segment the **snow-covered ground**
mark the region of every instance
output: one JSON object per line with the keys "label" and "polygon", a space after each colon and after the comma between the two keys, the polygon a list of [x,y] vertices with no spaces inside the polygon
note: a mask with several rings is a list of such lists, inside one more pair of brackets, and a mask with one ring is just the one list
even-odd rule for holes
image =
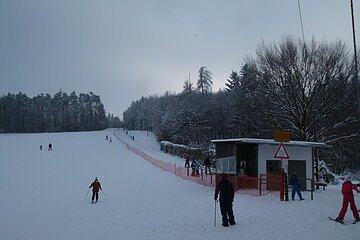
{"label": "snow-covered ground", "polygon": [[[0,240],[40,240],[55,239],[62,240],[97,239],[101,240],[134,239],[165,240],[196,239],[216,240],[221,239],[302,239],[324,239],[335,240],[358,239],[360,224],[344,226],[328,220],[328,216],[336,216],[340,208],[342,197],[339,191],[339,186],[328,186],[326,191],[318,190],[312,202],[308,193],[304,193],[306,201],[297,201],[281,202],[271,195],[259,197],[235,194],[234,210],[237,224],[228,228],[221,227],[219,208],[217,204],[217,225],[214,226],[215,203],[213,199],[214,189],[210,187],[205,187],[163,171],[130,151],[113,134],[113,130],[96,132],[29,134],[0,134]],[[121,140],[137,147],[157,158],[176,163],[183,164],[183,160],[160,152],[152,134],[146,135],[146,132],[129,132],[135,137],[134,141],[120,129],[117,134]],[[91,205],[88,187],[96,175],[99,179],[103,187],[98,204]],[[346,223],[352,221],[352,215],[349,209],[345,219]],[[53,151],[47,151],[47,146],[50,141],[53,145]],[[112,144],[105,140],[105,135],[112,136]],[[360,206],[360,194],[356,194],[355,198]],[[43,151],[38,150],[42,143]]]}

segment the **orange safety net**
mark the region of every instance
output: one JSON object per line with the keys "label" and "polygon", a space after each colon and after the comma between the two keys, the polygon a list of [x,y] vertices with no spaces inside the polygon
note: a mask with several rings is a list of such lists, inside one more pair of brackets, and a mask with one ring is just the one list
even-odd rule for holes
{"label": "orange safety net", "polygon": [[[219,174],[212,172],[211,173],[205,172],[205,167],[200,167],[197,171],[196,169],[188,168],[164,161],[157,159],[142,151],[135,147],[131,146],[125,142],[120,139],[115,135],[119,141],[126,145],[127,149],[140,156],[151,163],[165,171],[170,172],[183,179],[195,182],[202,185],[211,187],[215,187],[217,182],[220,181],[221,177]],[[249,195],[256,196],[266,195],[270,193],[279,197],[280,175],[263,174],[259,178],[255,177],[243,176],[234,176],[230,175],[229,179],[234,186],[235,191],[241,194],[245,194]]]}

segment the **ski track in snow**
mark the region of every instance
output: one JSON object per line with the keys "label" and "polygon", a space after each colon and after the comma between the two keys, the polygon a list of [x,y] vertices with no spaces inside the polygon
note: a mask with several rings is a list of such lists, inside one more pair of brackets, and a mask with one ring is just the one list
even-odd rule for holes
{"label": "ski track in snow", "polygon": [[[87,239],[147,239],[151,240],[172,239],[204,239],[208,240],[223,239],[302,239],[324,239],[335,240],[358,239],[359,225],[344,226],[328,220],[329,215],[335,217],[340,209],[342,197],[338,186],[328,186],[326,191],[317,190],[311,202],[309,193],[304,193],[305,201],[280,202],[277,197],[270,195],[258,197],[236,194],[234,204],[234,211],[237,224],[228,228],[221,227],[221,217],[218,204],[216,206],[218,226],[214,227],[214,190],[180,178],[170,173],[163,171],[130,151],[113,134],[113,128],[104,131],[94,132],[26,134],[0,134],[0,178],[2,185],[0,196],[0,239],[8,240]],[[128,131],[135,138],[134,142],[122,129],[115,132],[121,140],[161,160],[183,165],[184,160],[159,151],[160,147],[152,133]],[[99,179],[103,187],[98,204],[91,205],[91,190],[86,197],[88,187],[96,175]],[[345,219],[348,223],[352,222],[352,215],[349,209]],[[47,146],[50,141],[53,145],[53,151],[47,151]],[[105,140],[105,135],[112,136],[112,144]],[[360,194],[355,194],[355,200],[359,203]],[[43,144],[43,151],[39,151],[39,144]]]}

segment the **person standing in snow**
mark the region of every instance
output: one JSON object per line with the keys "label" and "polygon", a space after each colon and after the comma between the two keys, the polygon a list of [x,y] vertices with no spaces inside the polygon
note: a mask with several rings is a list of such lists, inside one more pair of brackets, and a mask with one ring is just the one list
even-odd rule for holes
{"label": "person standing in snow", "polygon": [[355,191],[360,194],[360,191],[355,184],[352,184],[351,179],[347,178],[345,182],[343,183],[341,193],[343,194],[343,198],[342,207],[335,221],[342,223],[347,211],[347,210],[349,203],[353,214],[354,219],[355,217],[355,222],[359,222],[360,220],[359,213],[355,204],[354,195],[353,196],[353,191]]}
{"label": "person standing in snow", "polygon": [[52,144],[50,142],[48,146],[48,151],[52,151]]}
{"label": "person standing in snow", "polygon": [[192,160],[191,166],[192,170],[191,176],[199,176],[199,170],[200,166],[195,159],[194,157]]}
{"label": "person standing in snow", "polygon": [[209,156],[206,156],[204,162],[205,170],[205,174],[209,173],[210,175],[211,171],[211,161]]}
{"label": "person standing in snow", "polygon": [[[89,187],[90,188],[92,187],[93,194],[92,195],[92,204],[96,203],[97,201],[98,203],[99,195],[99,190],[102,190],[100,182],[99,182],[97,177],[95,177],[95,179]],[[95,199],[95,203],[94,201]]]}
{"label": "person standing in snow", "polygon": [[185,168],[189,168],[190,166],[190,157],[188,154],[185,159]]}
{"label": "person standing in snow", "polygon": [[234,188],[232,184],[228,179],[228,175],[226,173],[222,173],[221,178],[222,178],[218,183],[215,190],[214,200],[217,201],[217,199],[220,192],[220,197],[219,199],[220,203],[220,207],[222,218],[222,226],[227,227],[229,226],[229,222],[231,226],[232,225],[236,224],[233,212],[234,189]]}
{"label": "person standing in snow", "polygon": [[294,172],[292,177],[290,178],[289,182],[292,187],[292,199],[294,202],[295,194],[296,192],[299,197],[300,199],[300,201],[305,199],[302,198],[302,194],[301,194],[299,181],[296,175],[296,172]]}

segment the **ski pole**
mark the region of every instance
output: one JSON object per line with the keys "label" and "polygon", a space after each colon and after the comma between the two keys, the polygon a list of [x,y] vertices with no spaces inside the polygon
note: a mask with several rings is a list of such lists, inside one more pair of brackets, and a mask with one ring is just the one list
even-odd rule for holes
{"label": "ski pole", "polygon": [[90,188],[89,187],[85,198],[84,201],[85,202],[87,198]]}
{"label": "ski pole", "polygon": [[215,209],[214,214],[214,226],[216,226],[216,204],[217,200],[215,198],[215,206],[214,211]]}
{"label": "ski pole", "polygon": [[101,192],[102,192],[105,197],[106,195],[102,189]]}

